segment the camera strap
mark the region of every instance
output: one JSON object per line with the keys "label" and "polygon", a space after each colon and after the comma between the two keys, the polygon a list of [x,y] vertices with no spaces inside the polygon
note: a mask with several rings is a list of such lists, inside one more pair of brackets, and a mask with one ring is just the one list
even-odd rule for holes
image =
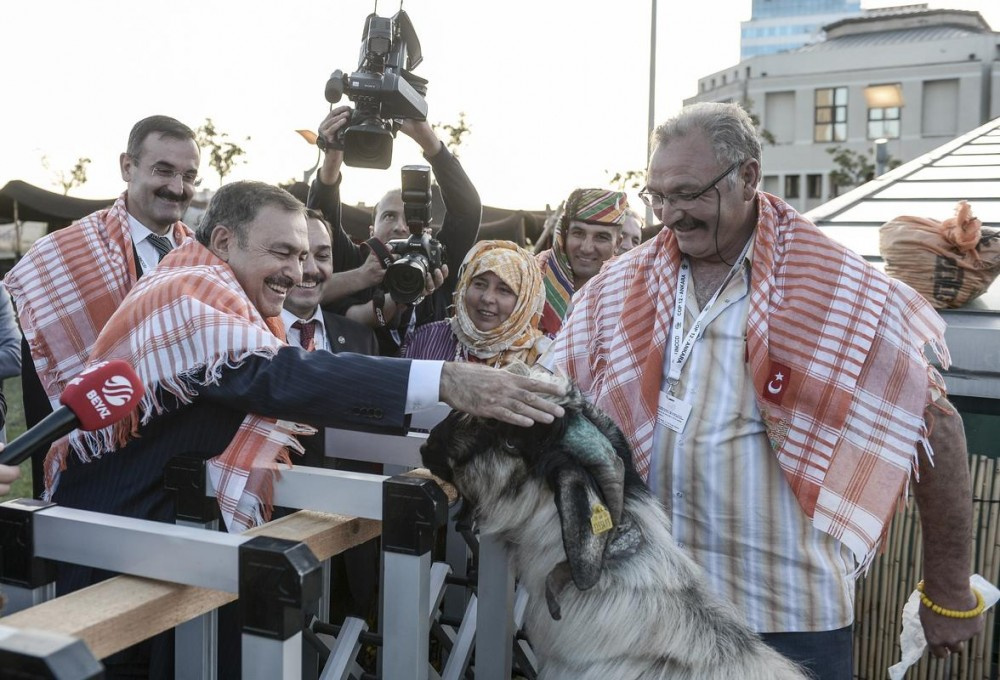
{"label": "camera strap", "polygon": [[392,254],[381,240],[376,237],[372,237],[364,242],[364,245],[373,253],[379,261],[383,269],[387,269],[393,261]]}

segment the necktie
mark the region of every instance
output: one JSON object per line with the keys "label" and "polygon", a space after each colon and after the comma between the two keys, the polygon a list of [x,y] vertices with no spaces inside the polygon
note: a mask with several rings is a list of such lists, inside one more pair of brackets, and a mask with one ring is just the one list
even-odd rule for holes
{"label": "necktie", "polygon": [[315,335],[317,320],[311,320],[309,321],[295,321],[291,326],[299,331],[300,339],[300,345],[307,351],[311,352],[315,350]]}
{"label": "necktie", "polygon": [[153,234],[149,234],[147,239],[159,254],[159,260],[162,260],[165,255],[173,248],[173,242],[169,238]]}

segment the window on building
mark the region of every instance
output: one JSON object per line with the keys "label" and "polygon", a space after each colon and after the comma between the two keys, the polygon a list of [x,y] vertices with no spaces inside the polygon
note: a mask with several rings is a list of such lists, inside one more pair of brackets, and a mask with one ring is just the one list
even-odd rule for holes
{"label": "window on building", "polygon": [[868,108],[867,139],[872,140],[881,138],[890,139],[895,139],[900,137],[900,113],[901,109],[898,107],[887,107],[885,108]]}
{"label": "window on building", "polygon": [[807,174],[807,198],[812,199],[817,199],[822,198],[823,182],[823,174]]}
{"label": "window on building", "polygon": [[867,86],[864,92],[868,108],[867,119],[867,138],[871,140],[882,138],[891,139],[900,138],[900,127],[901,107],[903,106],[902,89],[900,83],[892,83]]}
{"label": "window on building", "polygon": [[778,175],[765,175],[763,178],[763,190],[768,193],[778,195],[780,184]]}
{"label": "window on building", "polygon": [[958,134],[959,94],[959,79],[923,81],[921,130],[924,137],[937,136],[945,136],[952,137]]}
{"label": "window on building", "polygon": [[785,184],[784,199],[796,199],[800,197],[799,184],[800,179],[798,175],[785,175]]}
{"label": "window on building", "polygon": [[832,142],[847,141],[847,87],[837,87],[835,88],[823,88],[815,90],[814,121],[814,142]]}
{"label": "window on building", "polygon": [[795,91],[769,92],[765,94],[764,105],[764,128],[773,136],[775,144],[790,144],[796,139],[795,116]]}

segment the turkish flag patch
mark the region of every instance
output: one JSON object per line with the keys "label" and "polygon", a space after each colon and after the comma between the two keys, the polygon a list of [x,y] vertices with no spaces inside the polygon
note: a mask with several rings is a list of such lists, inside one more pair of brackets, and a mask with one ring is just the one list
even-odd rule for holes
{"label": "turkish flag patch", "polygon": [[792,377],[791,370],[785,365],[772,361],[770,365],[770,369],[762,390],[762,397],[766,400],[779,405],[781,404],[786,393]]}

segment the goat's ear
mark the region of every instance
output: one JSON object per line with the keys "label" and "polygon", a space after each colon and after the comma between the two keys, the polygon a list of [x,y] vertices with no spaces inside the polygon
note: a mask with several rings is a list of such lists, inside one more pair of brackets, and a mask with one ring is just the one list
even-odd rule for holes
{"label": "goat's ear", "polygon": [[560,517],[563,542],[574,584],[582,591],[594,586],[600,577],[606,543],[611,534],[608,511],[585,470],[577,464],[564,465],[556,474],[555,500]]}
{"label": "goat's ear", "polygon": [[609,440],[604,431],[588,417],[586,413],[576,412],[565,416],[565,432],[558,447],[572,460],[584,467],[597,485],[610,512],[612,521],[617,523],[620,519],[624,504],[624,481],[625,465],[613,443]]}

